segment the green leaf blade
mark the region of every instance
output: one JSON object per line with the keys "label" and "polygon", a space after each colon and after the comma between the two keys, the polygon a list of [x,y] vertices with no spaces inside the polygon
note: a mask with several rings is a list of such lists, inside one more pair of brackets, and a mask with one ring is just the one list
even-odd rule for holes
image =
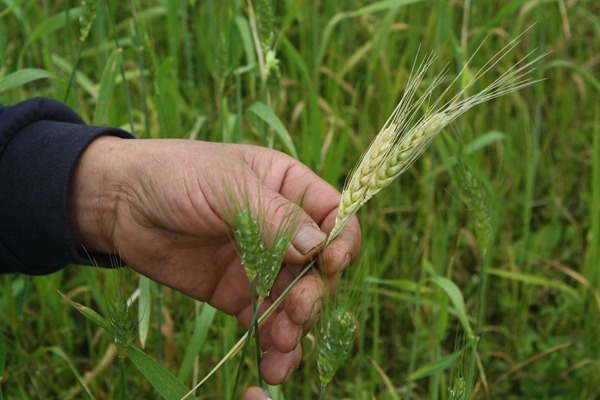
{"label": "green leaf blade", "polygon": [[136,367],[152,385],[165,400],[179,400],[185,396],[190,390],[170,372],[142,351],[134,346],[130,346],[128,350],[127,355]]}
{"label": "green leaf blade", "polygon": [[45,79],[58,79],[55,75],[46,70],[31,68],[24,68],[16,71],[4,77],[0,78],[0,93],[5,91],[19,87],[36,80]]}
{"label": "green leaf blade", "polygon": [[273,129],[287,150],[294,158],[298,159],[298,154],[291,138],[284,125],[271,109],[261,102],[256,102],[249,107],[246,113],[250,118],[251,120],[255,117],[261,120]]}

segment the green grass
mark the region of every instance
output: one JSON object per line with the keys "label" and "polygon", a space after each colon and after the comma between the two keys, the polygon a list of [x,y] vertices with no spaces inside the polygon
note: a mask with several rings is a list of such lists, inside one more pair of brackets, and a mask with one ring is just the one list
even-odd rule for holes
{"label": "green grass", "polygon": [[[435,51],[440,56],[433,69],[438,71],[448,64],[451,79],[487,35],[470,67],[472,74],[507,43],[535,22],[514,54],[504,59],[482,85],[533,49],[552,52],[537,67],[543,83],[476,107],[449,127],[413,167],[360,211],[364,248],[343,290],[358,291],[358,335],[353,357],[328,386],[329,399],[448,399],[458,368],[473,376],[472,397],[510,399],[591,399],[600,397],[600,268],[600,72],[600,6],[594,1],[359,1],[275,1],[275,47],[281,73],[279,80],[261,82],[246,1],[159,1],[99,2],[96,18],[83,48],[67,102],[87,120],[134,130],[138,137],[167,137],[254,143],[297,153],[298,158],[341,190],[348,172],[395,107],[402,94],[417,52]],[[79,314],[57,292],[106,315],[95,273],[90,268],[73,266],[49,277],[0,276],[0,398],[83,398],[82,381],[95,398],[118,398],[120,374],[110,335]],[[79,49],[78,1],[0,0],[0,103],[10,104],[38,95],[63,100]],[[236,321],[169,289],[143,284],[150,321],[144,351],[189,387],[201,380],[243,334]],[[305,361],[276,398],[313,399],[320,392],[311,338],[305,340]],[[486,254],[481,253],[475,215],[458,168],[465,164],[480,186],[493,229]],[[224,398],[232,393],[235,364],[226,365],[197,392],[208,398]],[[127,361],[127,391],[130,398],[155,398],[153,386]],[[462,339],[466,319],[479,339],[476,350]],[[256,384],[256,366],[248,360],[241,386]],[[6,343],[6,361],[2,356],[2,336]]]}

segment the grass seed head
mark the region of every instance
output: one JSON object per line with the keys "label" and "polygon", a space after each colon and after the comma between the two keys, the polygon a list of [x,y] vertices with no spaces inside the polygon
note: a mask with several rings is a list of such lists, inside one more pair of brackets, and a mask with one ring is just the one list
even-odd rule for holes
{"label": "grass seed head", "polygon": [[274,33],[275,19],[274,8],[271,0],[255,0],[255,5],[257,20],[258,33],[263,52],[267,52],[271,47],[274,40]]}
{"label": "grass seed head", "polygon": [[483,257],[487,252],[488,247],[493,235],[490,213],[488,208],[487,199],[487,192],[479,180],[471,172],[466,165],[462,164],[459,168],[460,177],[462,182],[461,186],[468,206],[474,219],[475,227],[475,234],[480,253]]}
{"label": "grass seed head", "polygon": [[79,17],[80,33],[80,41],[84,42],[89,34],[92,25],[94,21],[96,16],[97,0],[82,0],[81,5],[81,13]]}
{"label": "grass seed head", "polygon": [[281,268],[285,254],[290,246],[298,227],[299,208],[294,208],[289,212],[281,223],[277,228],[274,235],[270,240],[265,250],[265,263],[260,267],[262,268],[259,272],[256,290],[258,295],[258,304],[262,304],[265,298],[269,296],[270,291]]}
{"label": "grass seed head", "polygon": [[319,332],[319,346],[317,358],[317,365],[321,384],[326,385],[330,382],[335,374],[344,364],[347,360],[354,342],[357,328],[357,324],[352,314],[343,307],[333,309],[325,315],[325,320]]}
{"label": "grass seed head", "polygon": [[233,235],[237,246],[236,248],[246,274],[251,283],[259,272],[264,268],[265,260],[265,253],[264,238],[257,220],[252,214],[250,210],[246,209],[239,214],[236,219],[236,227],[233,231]]}
{"label": "grass seed head", "polygon": [[103,285],[102,289],[106,305],[107,315],[107,319],[114,331],[114,341],[117,348],[118,355],[122,358],[126,357],[128,348],[135,338],[138,321],[132,305],[129,301],[125,289],[127,279],[128,269],[119,269],[103,271],[103,275],[100,275]]}

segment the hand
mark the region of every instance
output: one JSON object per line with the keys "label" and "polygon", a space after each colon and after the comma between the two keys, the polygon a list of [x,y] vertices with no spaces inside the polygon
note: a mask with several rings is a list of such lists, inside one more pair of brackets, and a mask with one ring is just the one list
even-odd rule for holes
{"label": "hand", "polygon": [[[237,317],[246,328],[251,323],[252,311],[247,278],[227,232],[233,224],[231,213],[223,205],[223,200],[233,192],[222,186],[233,180],[247,190],[241,202],[248,201],[265,212],[271,229],[275,229],[293,206],[299,209],[300,225],[289,249],[270,296],[264,303],[266,308],[277,298],[306,264],[323,249],[326,234],[333,226],[340,193],[301,163],[277,151],[254,146],[181,140],[128,140],[108,136],[95,139],[84,153],[74,172],[70,189],[69,204],[73,228],[80,243],[89,252],[118,253],[130,267],[154,280]],[[319,309],[325,286],[321,274],[315,272],[302,278],[289,293],[283,304],[260,329],[260,343],[265,353],[261,362],[261,373],[268,384],[281,384],[301,362],[300,338],[307,334]],[[355,218],[322,253],[319,267],[331,281],[353,262],[360,248],[360,228]],[[302,210],[292,203],[302,199]]]}

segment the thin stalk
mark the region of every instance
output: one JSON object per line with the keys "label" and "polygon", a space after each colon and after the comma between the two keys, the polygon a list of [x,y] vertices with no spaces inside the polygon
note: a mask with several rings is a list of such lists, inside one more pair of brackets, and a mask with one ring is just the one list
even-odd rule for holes
{"label": "thin stalk", "polygon": [[[420,277],[417,287],[415,295],[415,329],[411,347],[411,352],[408,371],[407,372],[408,377],[414,372],[416,365],[418,349],[419,337],[417,326],[420,315],[420,308],[421,286],[421,280],[423,273],[423,268],[421,268]],[[411,398],[412,381],[407,379],[405,395],[405,400],[410,400]]]}
{"label": "thin stalk", "polygon": [[322,384],[320,390],[320,394],[319,399],[321,400],[325,400],[326,396],[326,394],[327,384]]}
{"label": "thin stalk", "polygon": [[[130,132],[135,135],[135,130],[132,109],[130,94],[125,74],[124,63],[120,63],[120,72],[123,84],[126,106],[127,113],[130,127]],[[110,4],[110,0],[106,0],[107,8],[108,8],[109,20],[112,28],[115,35],[115,42],[116,48],[120,49],[121,47],[118,38],[116,24],[112,8]]]}
{"label": "thin stalk", "polygon": [[236,94],[237,121],[237,137],[235,141],[237,143],[243,143],[243,108],[242,85],[242,80],[241,73],[239,72],[235,74]]}
{"label": "thin stalk", "polygon": [[[157,335],[156,340],[156,349],[155,356],[158,363],[162,363],[162,348],[163,344],[162,335],[162,325],[163,321],[162,310],[162,286],[158,284],[156,285],[157,293],[157,305],[156,312],[157,326],[156,331]],[[160,395],[157,390],[156,395],[157,400],[161,399]]]}
{"label": "thin stalk", "polygon": [[487,270],[490,261],[489,250],[483,257],[481,265],[480,280],[477,295],[477,299],[476,320],[474,328],[474,336],[472,344],[471,354],[468,361],[465,394],[465,399],[470,399],[474,385],[476,375],[478,350],[480,338],[479,337],[480,331],[483,324],[487,286],[487,281],[488,277]]}
{"label": "thin stalk", "polygon": [[123,357],[117,357],[119,358],[120,380],[120,389],[119,398],[122,400],[126,400],[127,398],[127,392],[125,374],[125,358]]}
{"label": "thin stalk", "polygon": [[[597,267],[600,260],[600,152],[600,107],[596,107],[595,114],[596,127],[592,133],[593,137],[592,141],[593,153],[591,171],[592,191],[589,206],[589,215],[591,215],[591,222],[590,226],[591,236],[587,258],[587,262],[584,268],[585,274],[593,288],[600,288],[600,273]],[[586,341],[589,347],[593,352],[593,357],[597,357],[598,347],[598,328],[599,324],[597,318],[584,318],[584,329]],[[593,315],[597,312],[593,294],[591,290],[586,290],[585,299],[585,307],[584,312],[588,315]]]}
{"label": "thin stalk", "polygon": [[251,292],[252,305],[254,310],[253,321],[251,325],[254,331],[256,360],[256,364],[258,373],[258,385],[264,388],[264,383],[260,372],[260,368],[261,354],[259,333],[258,318],[260,307],[260,305],[257,305],[255,297]]}
{"label": "thin stalk", "polygon": [[79,42],[79,47],[75,63],[74,63],[73,67],[69,80],[63,103],[66,103],[68,99],[71,87],[74,80],[75,74],[76,72],[81,59],[82,48],[83,46],[81,42]]}
{"label": "thin stalk", "polygon": [[135,46],[138,65],[140,74],[141,102],[144,119],[145,133],[146,137],[150,137],[150,119],[148,107],[146,100],[148,97],[148,93],[145,74],[145,64],[143,50],[143,39],[136,22],[136,11],[134,1],[130,0],[130,5],[132,16],[132,23],[131,25],[134,33],[133,38]]}
{"label": "thin stalk", "polygon": [[[241,376],[241,372],[252,334],[257,338],[256,344],[257,346],[256,353],[257,351],[257,366],[260,367],[260,349],[258,339],[258,314],[259,308],[256,303],[255,296],[255,291],[253,282],[249,282],[253,311],[253,317],[246,334],[241,356],[239,361],[234,384],[232,399],[236,398],[237,389],[239,385],[239,381]],[[262,386],[262,379],[260,376],[260,369],[259,371],[259,385]]]}
{"label": "thin stalk", "polygon": [[[531,234],[534,204],[535,188],[537,182],[542,130],[543,109],[545,102],[545,91],[543,83],[535,86],[535,99],[536,99],[533,131],[531,137],[531,148],[527,168],[526,182],[525,194],[526,194],[522,218],[523,239],[522,241],[524,245],[520,262],[526,274],[530,274],[532,267],[531,258],[526,255],[532,248],[532,239]],[[516,319],[518,325],[516,333],[519,334],[525,328],[529,314],[529,305],[532,300],[534,291],[527,291],[523,290],[523,295],[514,298],[518,302],[517,309],[521,309],[520,318]],[[538,48],[543,49],[545,46],[545,39],[543,31],[539,28],[531,33],[538,34]],[[540,79],[543,69],[543,64],[536,70]]]}
{"label": "thin stalk", "polygon": [[[184,400],[190,396],[212,376],[219,369],[230,359],[242,349],[250,333],[246,332],[238,341],[210,372],[180,400]],[[281,304],[289,292],[295,285],[313,266],[317,260],[315,259],[306,266],[290,284],[284,291],[263,314],[258,320],[257,325],[261,326]]]}

